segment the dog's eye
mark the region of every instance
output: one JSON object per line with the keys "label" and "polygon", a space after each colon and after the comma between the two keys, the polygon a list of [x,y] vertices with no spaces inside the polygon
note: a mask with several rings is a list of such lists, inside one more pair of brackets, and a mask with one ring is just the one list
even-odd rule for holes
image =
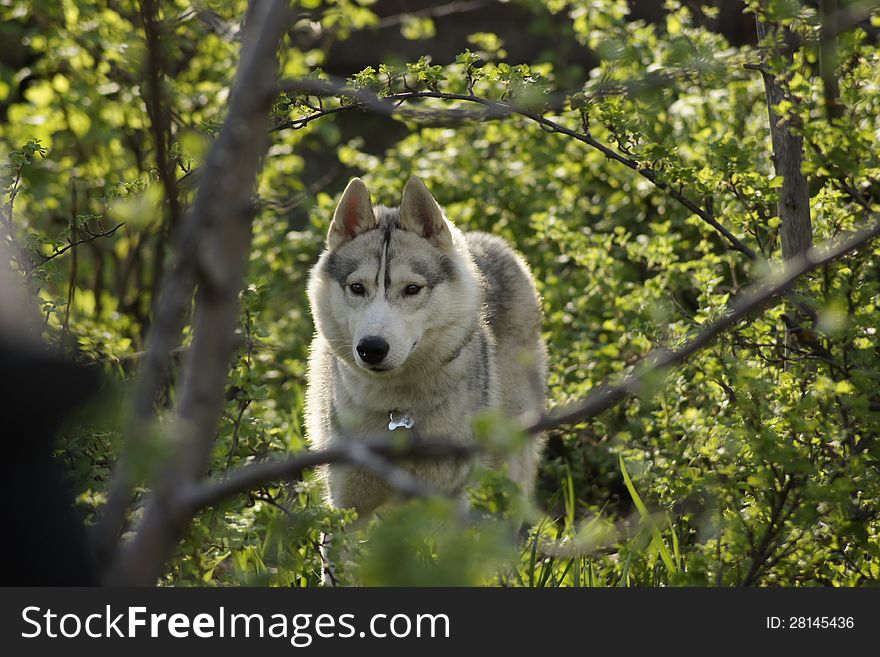
{"label": "dog's eye", "polygon": [[349,286],[350,291],[357,296],[363,296],[365,293],[365,288],[363,284],[359,283],[354,283]]}
{"label": "dog's eye", "polygon": [[404,293],[409,296],[413,296],[418,294],[421,291],[422,287],[418,285],[414,284],[409,284],[404,289]]}

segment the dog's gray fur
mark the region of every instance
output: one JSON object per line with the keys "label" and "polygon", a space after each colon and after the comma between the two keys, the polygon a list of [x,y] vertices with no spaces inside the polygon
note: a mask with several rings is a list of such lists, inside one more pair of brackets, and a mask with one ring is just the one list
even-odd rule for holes
{"label": "dog's gray fur", "polygon": [[[483,410],[496,409],[523,424],[534,421],[545,409],[546,349],[541,336],[541,304],[528,265],[500,238],[482,232],[461,233],[445,216],[420,179],[413,177],[405,187],[400,208],[373,207],[364,182],[353,178],[342,195],[329,231],[326,250],[311,272],[308,294],[317,331],[311,349],[306,406],[307,431],[313,448],[322,449],[341,441],[388,432],[389,413],[398,410],[412,415],[419,435],[464,443],[472,441],[472,419]],[[337,507],[354,507],[363,518],[388,500],[393,492],[377,477],[351,467],[334,465],[323,469],[329,503]],[[440,492],[455,496],[467,482],[472,465],[448,460],[421,460],[406,464],[407,470],[431,483]],[[536,440],[498,463],[528,496],[532,492],[542,441]],[[383,337],[389,346],[386,358],[373,367],[357,354],[358,342],[369,336]],[[406,294],[407,285],[421,286],[417,294]],[[350,285],[363,284],[363,295],[355,294]]]}

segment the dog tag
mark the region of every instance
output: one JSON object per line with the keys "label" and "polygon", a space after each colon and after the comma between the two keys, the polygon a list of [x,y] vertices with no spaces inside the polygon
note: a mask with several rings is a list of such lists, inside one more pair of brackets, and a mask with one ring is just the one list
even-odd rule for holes
{"label": "dog tag", "polygon": [[396,411],[391,411],[389,417],[391,418],[387,428],[392,431],[398,428],[402,428],[411,429],[414,425],[414,420],[408,413]]}

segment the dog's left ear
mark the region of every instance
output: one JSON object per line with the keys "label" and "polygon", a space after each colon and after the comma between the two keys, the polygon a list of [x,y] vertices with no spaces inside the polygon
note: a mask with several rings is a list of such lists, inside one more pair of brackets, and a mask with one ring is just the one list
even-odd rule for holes
{"label": "dog's left ear", "polygon": [[420,178],[413,176],[408,181],[403,192],[400,210],[400,224],[403,229],[417,234],[429,240],[436,246],[442,249],[450,249],[452,245],[452,236],[441,209]]}

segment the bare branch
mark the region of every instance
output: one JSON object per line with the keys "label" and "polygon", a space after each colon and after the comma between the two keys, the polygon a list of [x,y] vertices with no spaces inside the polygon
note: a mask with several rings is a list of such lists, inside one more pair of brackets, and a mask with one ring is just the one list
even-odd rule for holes
{"label": "bare branch", "polygon": [[402,24],[405,17],[430,18],[439,18],[452,15],[472,12],[484,8],[491,4],[491,0],[456,0],[446,4],[424,8],[403,14],[396,14],[380,18],[374,28],[382,29],[392,27]]}
{"label": "bare branch", "polygon": [[285,460],[263,462],[243,467],[221,481],[195,484],[180,492],[179,503],[194,512],[202,508],[213,505],[232,496],[252,490],[271,483],[294,479],[304,471],[319,465],[344,463],[357,466],[372,473],[392,488],[407,497],[424,497],[435,492],[427,483],[415,478],[406,471],[394,466],[392,461],[415,458],[442,458],[461,459],[473,455],[477,450],[476,446],[458,444],[440,440],[415,440],[405,444],[383,438],[347,441],[337,446],[316,452],[294,456]]}
{"label": "bare branch", "polygon": [[[162,474],[135,535],[111,566],[107,579],[109,583],[147,585],[156,582],[192,516],[169,514],[168,506],[176,491],[200,479],[208,458],[222,406],[228,366],[234,347],[234,329],[238,322],[239,300],[250,243],[254,181],[268,146],[268,114],[274,94],[277,47],[288,24],[289,6],[285,0],[268,0],[251,5],[229,112],[220,135],[210,153],[178,256],[178,264],[189,256],[191,264],[176,269],[166,284],[150,346],[144,366],[148,368],[136,397],[134,414],[150,418],[157,377],[163,372],[169,351],[180,341],[180,325],[195,283],[199,286],[193,324],[193,341],[176,413],[175,427],[178,437],[174,461]],[[130,467],[123,466],[115,476],[110,501],[122,505],[122,520],[132,485]],[[123,523],[118,515],[105,521],[102,540],[112,539]]]}

